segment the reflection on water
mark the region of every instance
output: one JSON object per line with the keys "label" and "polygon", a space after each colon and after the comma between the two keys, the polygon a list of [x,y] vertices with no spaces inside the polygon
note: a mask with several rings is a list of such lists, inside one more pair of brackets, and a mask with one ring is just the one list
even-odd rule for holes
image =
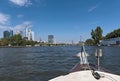
{"label": "reflection on water", "polygon": [[[59,75],[62,75],[68,73],[74,65],[78,62],[79,62],[79,58],[75,57],[76,54],[80,51],[80,47],[78,46],[71,46],[64,47],[60,46],[58,47],[54,46],[52,47],[40,47],[22,48],[0,48],[0,81],[47,81],[47,80]],[[109,70],[113,73],[118,74],[120,74],[120,68],[119,70],[120,64],[120,58],[119,60],[120,54],[120,47],[102,47],[103,51],[103,56],[101,59],[101,66],[104,67]],[[95,63],[96,63],[96,59],[94,55],[94,54],[96,47],[92,46],[88,46],[87,48],[86,46],[86,50],[90,55],[88,58],[90,62]]]}

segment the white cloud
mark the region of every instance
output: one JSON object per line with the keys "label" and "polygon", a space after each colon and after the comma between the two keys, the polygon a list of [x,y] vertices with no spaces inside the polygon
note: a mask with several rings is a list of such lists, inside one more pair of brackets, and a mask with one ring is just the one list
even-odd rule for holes
{"label": "white cloud", "polygon": [[23,24],[18,24],[20,25],[16,25],[14,28],[15,32],[17,30],[21,30],[20,31],[24,29],[24,28]]}
{"label": "white cloud", "polygon": [[15,31],[24,31],[24,30],[26,26],[31,27],[32,27],[31,22],[29,21],[25,21],[21,24],[16,25],[13,29]]}
{"label": "white cloud", "polygon": [[20,14],[16,16],[18,17],[16,18],[21,18],[25,16]]}
{"label": "white cloud", "polygon": [[92,6],[89,10],[88,8],[88,12],[91,12],[95,10],[98,6],[96,5],[94,6]]}
{"label": "white cloud", "polygon": [[29,21],[24,21],[24,22],[15,26],[14,26],[12,30],[15,32],[13,33],[17,33],[21,31],[22,31],[23,35],[25,34],[25,28],[26,26],[31,27],[32,27],[31,22]]}
{"label": "white cloud", "polygon": [[13,28],[7,25],[0,25],[0,30],[6,30],[11,29]]}
{"label": "white cloud", "polygon": [[19,6],[25,6],[32,5],[31,0],[8,0],[11,2]]}
{"label": "white cloud", "polygon": [[5,14],[0,12],[0,39],[2,36],[2,34],[4,30],[12,29],[11,28],[9,25],[10,20],[9,22],[10,18],[10,15]]}
{"label": "white cloud", "polygon": [[31,22],[30,21],[26,21],[22,23],[25,25],[31,25]]}
{"label": "white cloud", "polygon": [[1,34],[4,30],[9,30],[14,29],[9,25],[10,23],[10,15],[6,14],[0,12],[0,30]]}
{"label": "white cloud", "polygon": [[8,24],[10,17],[10,16],[6,14],[0,13],[0,24],[4,25],[7,24]]}

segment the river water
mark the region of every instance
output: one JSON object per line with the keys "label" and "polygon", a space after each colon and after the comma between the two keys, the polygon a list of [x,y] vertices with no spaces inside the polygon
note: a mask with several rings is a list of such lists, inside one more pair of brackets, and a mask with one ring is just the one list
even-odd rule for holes
{"label": "river water", "polygon": [[[73,68],[75,64],[79,62],[79,57],[78,59],[75,55],[79,52],[80,52],[80,47],[78,46],[55,46],[49,47],[45,46],[41,47],[43,46],[39,47],[17,48],[0,48],[0,81],[48,81],[48,80],[57,76],[67,74]],[[103,53],[103,57],[101,57],[101,66],[105,68],[113,73],[118,74],[120,75],[120,47],[102,47]],[[89,56],[88,58],[89,62],[96,63],[96,59],[94,55],[94,54],[96,47],[92,46],[86,46],[86,50],[88,54],[89,52]]]}

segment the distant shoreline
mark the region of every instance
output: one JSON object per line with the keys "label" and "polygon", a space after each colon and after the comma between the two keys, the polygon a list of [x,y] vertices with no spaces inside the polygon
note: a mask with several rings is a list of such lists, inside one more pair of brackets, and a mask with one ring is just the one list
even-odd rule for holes
{"label": "distant shoreline", "polygon": [[24,48],[28,46],[26,46],[0,46],[0,48]]}
{"label": "distant shoreline", "polygon": [[[24,48],[37,47],[43,47],[41,46],[0,46],[0,48]],[[102,47],[120,47],[120,45],[111,45],[109,46],[105,45],[103,46],[102,44]],[[57,45],[58,46],[80,46],[78,45]],[[84,45],[87,46],[97,46],[95,45]],[[47,46],[52,47],[52,46],[46,45]],[[55,46],[56,46],[56,45],[52,45]]]}

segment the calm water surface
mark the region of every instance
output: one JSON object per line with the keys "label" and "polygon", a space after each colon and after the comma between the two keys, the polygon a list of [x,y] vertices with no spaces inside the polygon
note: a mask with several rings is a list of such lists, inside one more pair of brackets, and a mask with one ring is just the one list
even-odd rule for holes
{"label": "calm water surface", "polygon": [[[55,46],[51,47],[40,47],[22,48],[0,48],[0,81],[48,81],[48,80],[57,76],[67,74],[75,64],[79,62],[79,58],[75,57],[76,54],[80,51],[80,47],[78,46],[65,46],[67,47],[62,46],[56,47],[58,46]],[[101,59],[101,66],[109,70],[113,73],[118,74],[120,75],[120,47],[102,47],[103,51],[103,56]],[[86,50],[90,55],[88,58],[90,62],[95,63],[96,63],[96,59],[94,55],[94,54],[96,47],[92,46],[88,46],[87,48],[86,46]]]}

